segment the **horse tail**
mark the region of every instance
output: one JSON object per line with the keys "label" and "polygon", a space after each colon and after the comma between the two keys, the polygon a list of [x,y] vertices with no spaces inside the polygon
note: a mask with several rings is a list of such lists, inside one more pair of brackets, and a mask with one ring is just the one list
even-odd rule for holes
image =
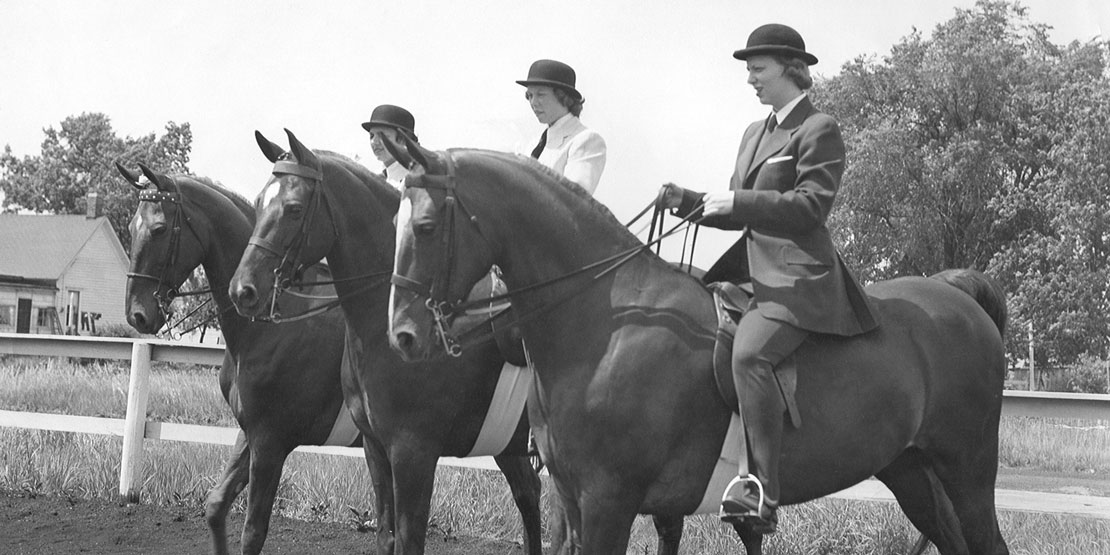
{"label": "horse tail", "polygon": [[986,312],[995,323],[1001,335],[1004,336],[1008,315],[1004,292],[1001,287],[995,280],[983,273],[972,269],[948,269],[935,274],[930,277],[951,285],[970,295]]}

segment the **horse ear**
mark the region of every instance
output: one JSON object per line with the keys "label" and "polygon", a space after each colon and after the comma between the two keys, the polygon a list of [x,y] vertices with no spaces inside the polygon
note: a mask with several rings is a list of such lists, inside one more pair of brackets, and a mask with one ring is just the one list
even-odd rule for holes
{"label": "horse ear", "polygon": [[300,142],[290,130],[285,129],[290,145],[290,151],[299,164],[316,169],[320,169],[320,164],[315,154]]}
{"label": "horse ear", "polygon": [[139,164],[140,169],[150,182],[152,182],[158,190],[165,191],[172,191],[173,185],[168,176],[154,171],[144,164],[140,163]]}
{"label": "horse ear", "polygon": [[129,170],[116,160],[115,165],[119,173],[134,187],[141,190],[146,188],[146,186],[139,183],[139,175]]}
{"label": "horse ear", "polygon": [[286,153],[284,149],[275,143],[270,141],[262,135],[260,131],[256,130],[255,133],[256,142],[262,151],[265,157],[272,163],[277,161],[280,157]]}
{"label": "horse ear", "polygon": [[397,145],[387,138],[382,138],[381,143],[389,153],[392,158],[400,163],[404,168],[412,169],[413,158],[408,152],[408,146],[409,138],[405,133],[401,132],[399,134],[406,143],[406,149],[403,151],[399,149]]}

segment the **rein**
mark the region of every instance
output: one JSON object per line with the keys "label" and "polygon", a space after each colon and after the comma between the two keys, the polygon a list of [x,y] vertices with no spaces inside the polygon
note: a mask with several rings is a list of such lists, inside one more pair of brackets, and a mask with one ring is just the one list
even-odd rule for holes
{"label": "rein", "polygon": [[[590,278],[591,284],[630,261],[641,252],[659,244],[663,239],[676,233],[684,224],[699,223],[705,216],[692,220],[702,206],[702,202],[664,234],[661,212],[657,202],[650,204],[627,225],[632,225],[655,204],[656,208],[652,223],[653,233],[658,221],[660,236],[653,239],[650,235],[647,243],[630,248],[565,274],[485,299],[456,302],[437,297],[437,291],[447,291],[454,262],[454,226],[456,209],[462,210],[484,239],[490,240],[482,231],[477,218],[468,211],[458,195],[453,159],[449,152],[442,152],[447,166],[447,174],[444,179],[431,179],[425,175],[418,184],[406,183],[407,187],[445,190],[446,219],[442,241],[448,254],[440,260],[439,270],[431,286],[395,272],[391,279],[393,285],[410,290],[426,297],[425,307],[432,313],[437,334],[447,354],[453,357],[461,356],[462,348],[479,344],[492,338],[495,334],[492,329],[467,338],[461,343],[449,333],[449,320],[474,307],[509,299],[515,295],[546,288],[602,267],[608,266]],[[571,291],[550,303],[513,318],[509,325],[516,325],[533,319],[558,306],[582,292],[584,288]],[[493,315],[459,335],[464,336],[491,323],[498,315]]]}

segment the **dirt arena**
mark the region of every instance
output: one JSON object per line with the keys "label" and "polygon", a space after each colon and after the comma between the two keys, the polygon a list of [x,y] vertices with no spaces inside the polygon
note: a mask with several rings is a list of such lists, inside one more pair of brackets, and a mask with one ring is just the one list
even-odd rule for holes
{"label": "dirt arena", "polygon": [[[156,555],[202,554],[211,552],[206,525],[202,513],[195,508],[142,505],[123,506],[109,501],[43,496],[32,497],[0,491],[0,553],[8,555],[71,554]],[[264,551],[269,554],[375,554],[372,534],[356,532],[351,526],[333,522],[316,523],[274,516]],[[441,532],[434,529],[428,534],[427,555],[503,555],[524,553],[518,544],[460,537],[445,538]],[[233,513],[229,520],[229,542],[232,553],[238,553],[242,515]]]}

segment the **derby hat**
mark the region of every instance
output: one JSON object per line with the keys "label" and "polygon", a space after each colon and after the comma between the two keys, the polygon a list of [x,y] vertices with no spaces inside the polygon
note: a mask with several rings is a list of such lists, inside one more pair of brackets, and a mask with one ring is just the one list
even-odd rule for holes
{"label": "derby hat", "polygon": [[808,65],[818,64],[818,58],[806,51],[804,41],[799,33],[791,27],[780,24],[767,24],[757,28],[750,34],[745,48],[734,52],[733,57],[740,60],[747,60],[749,56],[762,55],[783,55],[800,59]]}
{"label": "derby hat", "polygon": [[365,122],[361,124],[364,129],[368,131],[374,126],[380,126],[389,127],[402,130],[415,139],[416,135],[414,129],[415,123],[413,115],[407,110],[395,105],[384,104],[375,108],[372,113],[370,121]]}
{"label": "derby hat", "polygon": [[576,77],[575,71],[569,65],[555,60],[542,59],[534,62],[530,67],[527,78],[515,82],[523,86],[540,85],[560,88],[570,93],[578,100],[582,99],[581,93],[575,89]]}

